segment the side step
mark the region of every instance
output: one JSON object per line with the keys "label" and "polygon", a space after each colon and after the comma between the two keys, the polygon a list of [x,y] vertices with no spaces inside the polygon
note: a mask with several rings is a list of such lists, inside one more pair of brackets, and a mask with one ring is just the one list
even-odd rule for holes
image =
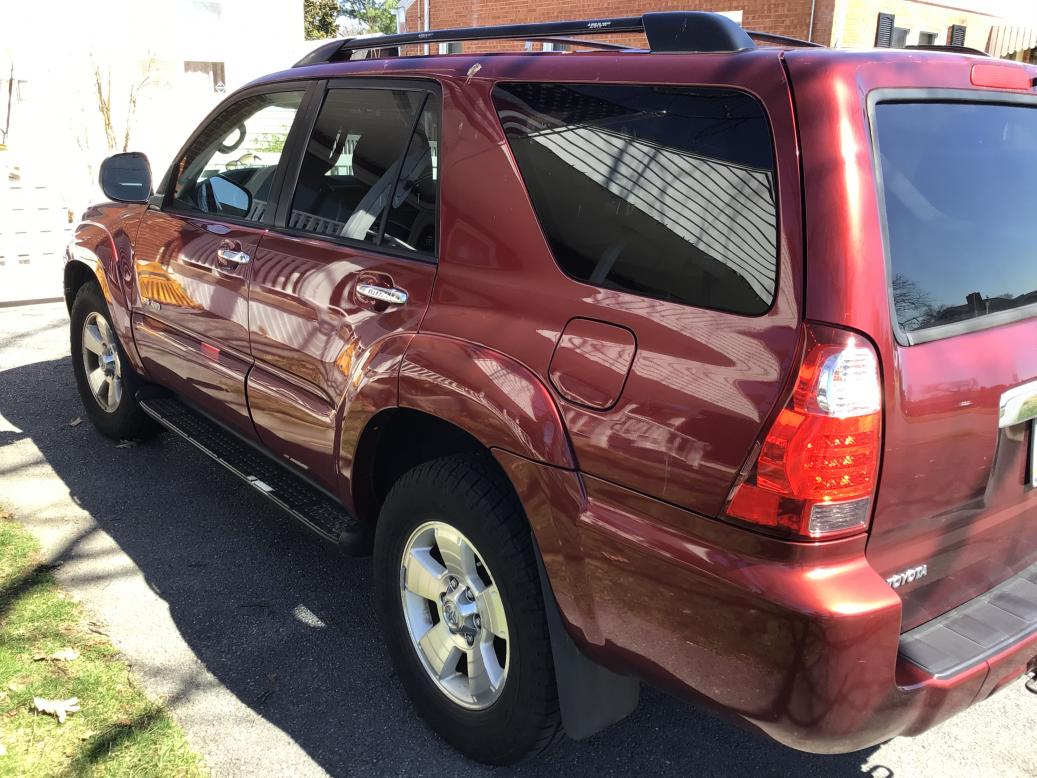
{"label": "side step", "polygon": [[241,438],[173,396],[153,396],[137,396],[140,407],[151,417],[207,454],[243,480],[249,483],[270,500],[325,538],[342,545],[350,552],[361,552],[367,540],[363,524],[348,513],[333,497],[277,462],[264,451]]}

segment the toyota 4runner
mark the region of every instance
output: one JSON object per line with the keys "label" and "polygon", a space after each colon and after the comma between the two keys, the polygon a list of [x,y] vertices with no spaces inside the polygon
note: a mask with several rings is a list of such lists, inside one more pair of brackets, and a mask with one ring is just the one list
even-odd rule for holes
{"label": "toyota 4runner", "polygon": [[[585,738],[633,710],[642,680],[699,701],[791,747],[842,753],[924,730],[1034,670],[1037,653],[1037,261],[1037,69],[955,51],[832,51],[747,32],[721,15],[670,12],[630,18],[444,31],[329,42],[291,69],[262,78],[227,98],[191,137],[153,190],[148,161],[137,153],[109,157],[100,174],[107,201],[88,209],[69,248],[64,278],[76,381],[90,419],[104,436],[139,439],[165,427],[187,439],[320,535],[354,553],[373,552],[375,600],[399,679],[430,726],[470,757],[503,764],[548,746],[562,732]],[[427,42],[552,38],[584,51],[422,55]],[[651,50],[627,49],[614,35],[643,33]]]}

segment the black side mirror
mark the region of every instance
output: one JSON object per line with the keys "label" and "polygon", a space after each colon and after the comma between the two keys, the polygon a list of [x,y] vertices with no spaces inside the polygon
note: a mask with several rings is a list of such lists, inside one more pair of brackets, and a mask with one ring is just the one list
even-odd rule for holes
{"label": "black side mirror", "polygon": [[150,165],[146,156],[138,152],[116,154],[105,159],[101,164],[99,178],[101,189],[108,198],[117,202],[134,203],[146,203],[151,193],[151,174]]}

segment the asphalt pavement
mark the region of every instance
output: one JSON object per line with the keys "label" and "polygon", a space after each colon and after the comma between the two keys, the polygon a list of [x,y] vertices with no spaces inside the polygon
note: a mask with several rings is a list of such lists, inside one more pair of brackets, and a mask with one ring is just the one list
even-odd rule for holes
{"label": "asphalt pavement", "polygon": [[645,689],[639,709],[625,721],[584,742],[567,742],[536,762],[493,770],[465,760],[437,739],[415,715],[388,662],[372,607],[370,560],[346,558],[301,528],[186,443],[168,434],[143,445],[123,447],[96,434],[84,416],[73,382],[64,305],[50,304],[0,309],[0,499],[38,536],[61,584],[84,604],[130,662],[134,672],[151,694],[163,698],[215,775],[313,776],[326,775],[587,775],[716,776],[746,775],[847,776],[1037,776],[1037,698],[1018,683],[919,738],[899,738],[875,748],[840,756],[815,756],[787,749],[656,691]]}

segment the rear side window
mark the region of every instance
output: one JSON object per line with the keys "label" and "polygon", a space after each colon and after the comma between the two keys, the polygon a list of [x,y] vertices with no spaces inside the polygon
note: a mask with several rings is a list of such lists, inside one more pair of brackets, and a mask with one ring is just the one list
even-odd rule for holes
{"label": "rear side window", "polygon": [[896,320],[911,342],[918,342],[1037,313],[1037,137],[1037,107],[958,102],[877,103],[873,115],[891,271],[890,278]]}
{"label": "rear side window", "polygon": [[495,104],[542,227],[558,263],[572,277],[591,284],[673,302],[752,315],[764,314],[773,301],[777,274],[777,217],[771,132],[762,107],[752,96],[732,90],[630,85],[507,83],[494,88]]}
{"label": "rear side window", "polygon": [[402,250],[432,254],[435,249],[437,189],[436,155],[438,132],[431,97],[425,91],[360,88],[335,88],[328,92],[307,146],[291,208],[289,227],[328,236],[371,243]]}

